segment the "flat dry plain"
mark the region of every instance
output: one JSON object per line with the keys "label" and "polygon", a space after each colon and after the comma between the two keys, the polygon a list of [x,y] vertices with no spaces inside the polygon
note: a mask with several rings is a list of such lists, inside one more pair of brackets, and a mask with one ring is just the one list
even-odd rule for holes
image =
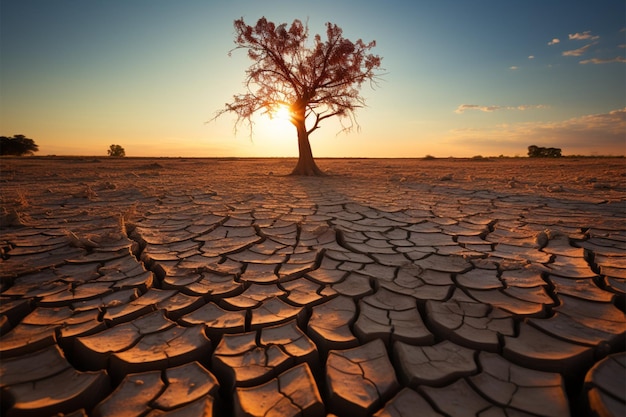
{"label": "flat dry plain", "polygon": [[625,416],[626,172],[625,158],[506,159],[320,159],[317,164],[330,175],[319,178],[288,177],[294,159],[114,159],[103,158],[10,158],[1,160],[0,359],[1,413],[7,416],[222,416],[552,416]]}

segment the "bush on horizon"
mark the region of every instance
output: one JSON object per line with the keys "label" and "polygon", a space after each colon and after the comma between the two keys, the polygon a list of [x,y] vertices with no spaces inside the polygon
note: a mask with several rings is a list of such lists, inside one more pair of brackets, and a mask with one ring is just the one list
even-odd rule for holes
{"label": "bush on horizon", "polygon": [[115,144],[111,144],[107,152],[109,157],[125,157],[125,151],[123,147],[119,145]]}
{"label": "bush on horizon", "polygon": [[10,155],[15,156],[32,155],[39,150],[37,145],[33,139],[27,138],[24,135],[18,134],[12,137],[0,136],[0,155]]}
{"label": "bush on horizon", "polygon": [[560,148],[553,148],[539,147],[535,145],[528,146],[528,157],[549,158],[557,158],[562,157],[561,150]]}

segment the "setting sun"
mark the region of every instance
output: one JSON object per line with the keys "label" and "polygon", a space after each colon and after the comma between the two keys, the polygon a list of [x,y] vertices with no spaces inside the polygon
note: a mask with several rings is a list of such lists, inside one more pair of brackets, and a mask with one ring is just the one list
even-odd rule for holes
{"label": "setting sun", "polygon": [[291,115],[288,104],[276,104],[269,109],[262,115],[255,117],[254,137],[255,153],[262,156],[271,156],[290,157],[297,156],[298,149],[297,144],[297,135],[295,127],[291,122]]}
{"label": "setting sun", "polygon": [[288,106],[284,104],[279,104],[276,108],[271,114],[271,119],[282,122],[287,122],[292,123],[290,122],[291,118],[291,112],[289,106]]}
{"label": "setting sun", "polygon": [[279,103],[267,112],[267,117],[261,125],[258,125],[256,129],[261,133],[264,132],[271,137],[273,144],[283,147],[285,143],[295,143],[296,134],[294,126],[291,122],[291,117],[292,115],[289,106],[285,104]]}

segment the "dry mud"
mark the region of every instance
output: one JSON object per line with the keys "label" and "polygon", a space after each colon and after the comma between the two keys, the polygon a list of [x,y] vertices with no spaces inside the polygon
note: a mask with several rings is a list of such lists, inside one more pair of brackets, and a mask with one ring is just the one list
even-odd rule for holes
{"label": "dry mud", "polygon": [[626,165],[625,159],[319,160],[320,167],[331,175],[319,179],[286,176],[295,162],[287,159],[166,159],[24,158],[1,160],[0,360],[1,412],[7,416],[43,416],[61,413],[73,416],[441,416],[623,416],[625,411]]}

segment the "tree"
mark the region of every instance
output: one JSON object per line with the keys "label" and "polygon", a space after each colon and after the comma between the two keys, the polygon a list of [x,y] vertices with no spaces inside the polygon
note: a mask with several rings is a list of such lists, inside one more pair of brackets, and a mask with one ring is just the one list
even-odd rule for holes
{"label": "tree", "polygon": [[555,158],[562,157],[561,150],[560,148],[552,148],[554,147],[547,148],[543,147],[539,147],[535,145],[528,146],[528,157],[549,158]]}
{"label": "tree", "polygon": [[528,147],[528,156],[531,157],[537,157],[539,154],[539,147],[535,145],[532,145]]}
{"label": "tree", "polygon": [[348,131],[357,125],[354,112],[366,104],[359,91],[364,81],[375,82],[382,58],[368,52],[376,45],[375,41],[366,44],[360,39],[354,42],[344,38],[342,29],[331,23],[326,24],[326,40],[322,41],[321,35],[315,35],[310,46],[308,26],[296,19],[288,28],[286,23],[276,25],[263,17],[253,26],[247,25],[242,18],[234,21],[236,49],[247,49],[248,57],[255,62],[246,71],[245,83],[247,92],[233,96],[233,101],[218,112],[214,119],[230,111],[237,115],[235,126],[247,121],[252,135],[252,116],[258,112],[272,116],[283,106],[288,106],[290,113],[290,120],[297,130],[299,158],[292,174],[307,175],[322,175],[313,158],[309,137],[325,119],[336,116],[343,120],[347,119],[349,123],[341,131]]}
{"label": "tree", "polygon": [[31,155],[39,150],[33,139],[27,138],[23,135],[19,134],[12,137],[0,136],[0,155],[14,155],[16,156]]}
{"label": "tree", "polygon": [[107,152],[110,157],[124,157],[125,155],[125,151],[123,147],[119,145],[113,144],[112,144]]}

